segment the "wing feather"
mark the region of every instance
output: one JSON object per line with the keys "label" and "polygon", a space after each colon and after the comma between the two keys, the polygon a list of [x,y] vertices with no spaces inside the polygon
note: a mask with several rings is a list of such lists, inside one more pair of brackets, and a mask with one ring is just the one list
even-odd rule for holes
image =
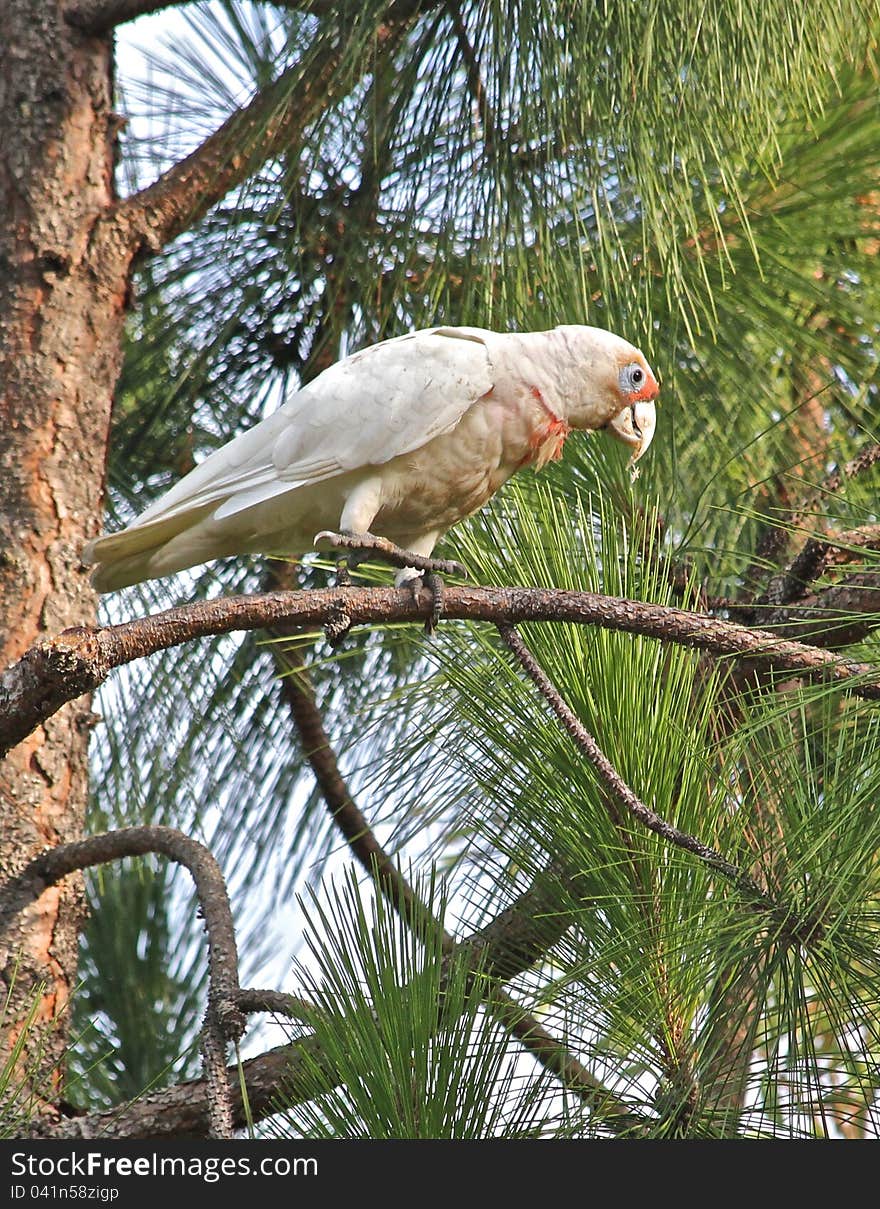
{"label": "wing feather", "polygon": [[493,387],[491,364],[482,329],[440,328],[420,331],[371,346],[335,364],[284,402],[278,411],[207,458],[132,523],[139,526],[217,503],[216,519],[227,517],[280,493],[364,467],[377,466],[417,448],[454,428],[468,409]]}

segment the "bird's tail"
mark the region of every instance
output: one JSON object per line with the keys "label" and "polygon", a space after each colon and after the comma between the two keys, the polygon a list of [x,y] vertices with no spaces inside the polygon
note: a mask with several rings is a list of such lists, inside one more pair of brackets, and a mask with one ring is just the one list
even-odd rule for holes
{"label": "bird's tail", "polygon": [[[191,510],[143,524],[136,523],[117,533],[101,536],[87,543],[81,555],[83,564],[94,567],[89,580],[98,592],[105,593],[193,566],[205,558],[197,541],[191,540],[190,533],[200,517]],[[197,511],[207,514],[212,509],[208,507]]]}

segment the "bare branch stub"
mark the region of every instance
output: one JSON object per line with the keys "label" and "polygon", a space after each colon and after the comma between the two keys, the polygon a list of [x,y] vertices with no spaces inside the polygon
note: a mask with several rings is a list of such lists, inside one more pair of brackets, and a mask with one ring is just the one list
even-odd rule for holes
{"label": "bare branch stub", "polygon": [[314,1017],[316,1010],[314,1006],[302,998],[272,989],[256,988],[241,988],[235,998],[239,1010],[247,1014],[258,1013],[281,1015],[296,1020],[309,1020]]}

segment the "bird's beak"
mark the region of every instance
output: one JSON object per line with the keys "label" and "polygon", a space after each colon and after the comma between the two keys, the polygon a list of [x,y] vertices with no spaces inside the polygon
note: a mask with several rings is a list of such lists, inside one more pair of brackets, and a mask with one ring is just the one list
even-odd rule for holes
{"label": "bird's beak", "polygon": [[630,464],[637,462],[646,452],[652,441],[656,424],[656,411],[653,401],[640,401],[622,409],[610,422],[608,426],[612,436],[633,448]]}

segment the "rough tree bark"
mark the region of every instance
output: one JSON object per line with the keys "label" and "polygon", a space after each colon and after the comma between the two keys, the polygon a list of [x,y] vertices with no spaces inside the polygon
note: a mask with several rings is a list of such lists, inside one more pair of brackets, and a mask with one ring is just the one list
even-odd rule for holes
{"label": "rough tree bark", "polygon": [[[0,367],[0,594],[0,660],[14,659],[45,633],[95,620],[95,597],[76,570],[81,543],[98,528],[112,392],[119,372],[127,283],[118,263],[107,263],[93,235],[96,219],[113,204],[115,119],[112,110],[112,48],[110,36],[88,38],[65,21],[60,0],[0,0]],[[88,699],[70,704],[40,727],[0,765],[0,876],[7,877],[45,847],[81,835],[87,790],[86,755],[90,715]],[[78,882],[49,890],[22,918],[13,943],[0,956],[1,995],[12,989],[3,1045],[14,1045],[29,1010],[35,986],[42,985],[36,1024],[23,1053],[30,1086],[42,1099],[54,1098],[65,1039],[64,1012],[75,976],[81,887]]]}

